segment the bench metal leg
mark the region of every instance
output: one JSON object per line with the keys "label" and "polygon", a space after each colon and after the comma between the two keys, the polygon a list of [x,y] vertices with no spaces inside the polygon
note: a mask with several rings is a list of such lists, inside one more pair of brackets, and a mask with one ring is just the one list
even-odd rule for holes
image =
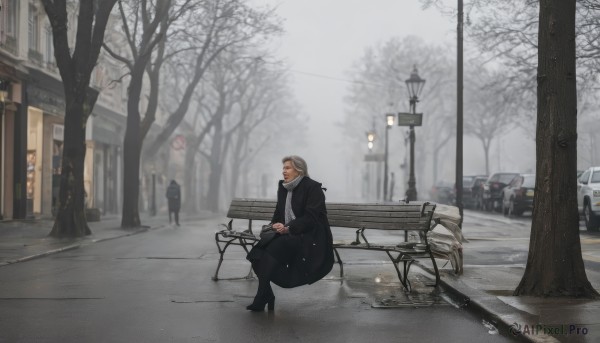
{"label": "bench metal leg", "polygon": [[405,288],[407,292],[411,292],[412,288],[410,281],[408,278],[409,271],[411,266],[414,261],[414,260],[407,261],[405,260],[403,264],[404,264],[404,280]]}
{"label": "bench metal leg", "polygon": [[440,283],[440,276],[436,261],[433,255],[433,253],[430,253],[430,258],[432,262],[434,268],[435,274],[435,283],[433,287],[437,287]]}
{"label": "bench metal leg", "polygon": [[340,278],[343,278],[344,273],[343,272],[343,263],[340,258],[339,254],[336,248],[333,249],[337,259],[337,261],[340,267]]}
{"label": "bench metal leg", "polygon": [[232,240],[226,243],[226,245],[222,249],[219,243],[222,242],[219,238],[220,233],[218,232],[216,233],[215,234],[215,241],[220,255],[217,267],[214,275],[212,278],[213,281],[218,281],[218,274],[223,261],[223,257],[225,252],[227,248],[231,243]]}
{"label": "bench metal leg", "polygon": [[[408,261],[403,258],[404,254],[399,254],[398,258],[394,258],[390,252],[386,250],[386,253],[390,259],[393,263],[394,267],[396,270],[399,280],[407,292],[410,292],[411,288],[410,283],[407,277],[409,268],[412,263],[412,260]],[[398,265],[401,262],[403,262],[403,268],[404,272],[403,274]]]}
{"label": "bench metal leg", "polygon": [[[246,253],[249,253],[248,245],[252,246],[254,243],[250,242],[243,238],[233,238],[226,240],[220,239],[221,233],[217,232],[215,235],[215,241],[220,255],[217,267],[214,275],[212,278],[213,281],[218,281],[219,279],[218,274],[221,266],[224,259],[224,255],[227,249],[231,245],[238,245],[242,247]],[[249,273],[243,278],[248,279],[253,279],[254,277],[252,271],[252,267],[250,267]],[[225,243],[222,248],[220,243]]]}
{"label": "bench metal leg", "polygon": [[[249,253],[249,251],[246,245],[248,244],[246,240],[242,241],[241,237],[239,240],[240,244],[247,254]],[[250,265],[250,268],[248,274],[243,278],[248,279],[254,279],[252,265]]]}

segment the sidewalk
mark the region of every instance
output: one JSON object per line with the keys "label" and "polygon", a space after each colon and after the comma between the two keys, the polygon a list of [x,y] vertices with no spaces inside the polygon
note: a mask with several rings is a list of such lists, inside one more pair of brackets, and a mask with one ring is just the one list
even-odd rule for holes
{"label": "sidewalk", "polygon": [[[25,261],[68,250],[77,249],[83,246],[99,242],[137,234],[169,226],[167,213],[160,213],[153,217],[146,214],[141,215],[142,228],[127,230],[120,228],[121,215],[112,215],[102,216],[100,221],[87,223],[93,233],[85,237],[74,239],[59,239],[47,236],[51,230],[54,221],[50,218],[33,219],[0,221],[0,267],[6,265]],[[200,213],[193,216],[182,216],[182,221],[185,221],[209,217],[210,213]]]}
{"label": "sidewalk", "polygon": [[[467,266],[463,275],[457,276],[446,273],[442,274],[442,288],[455,295],[455,299],[462,306],[468,306],[469,310],[479,314],[489,323],[495,327],[500,334],[511,337],[527,342],[600,342],[600,301],[583,299],[540,298],[534,297],[512,296],[512,293],[519,283],[524,272],[525,266],[512,267],[491,266],[471,267]],[[595,286],[600,284],[600,279],[596,273],[592,274],[588,272],[588,280]]]}

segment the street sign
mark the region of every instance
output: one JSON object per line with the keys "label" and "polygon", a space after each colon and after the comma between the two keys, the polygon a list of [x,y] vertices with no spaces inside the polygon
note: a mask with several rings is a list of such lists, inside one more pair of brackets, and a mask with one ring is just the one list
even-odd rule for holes
{"label": "street sign", "polygon": [[415,113],[417,114],[409,113],[398,113],[398,126],[421,126],[422,124],[422,113]]}
{"label": "street sign", "polygon": [[185,137],[186,136],[180,135],[176,135],[171,142],[171,147],[175,150],[181,150],[185,149],[186,142]]}
{"label": "street sign", "polygon": [[366,162],[383,162],[384,160],[384,154],[382,153],[369,153],[371,154],[366,154],[364,160]]}

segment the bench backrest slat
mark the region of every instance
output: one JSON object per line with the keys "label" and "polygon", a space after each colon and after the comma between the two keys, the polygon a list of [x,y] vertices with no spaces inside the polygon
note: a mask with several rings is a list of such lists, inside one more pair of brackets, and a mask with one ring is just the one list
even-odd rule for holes
{"label": "bench backrest slat", "polygon": [[[348,203],[326,203],[329,224],[334,227],[367,228],[390,230],[428,230],[435,205],[413,202],[409,204],[371,203],[364,204]],[[271,220],[276,204],[274,200],[237,198],[232,200],[227,216],[232,219]]]}

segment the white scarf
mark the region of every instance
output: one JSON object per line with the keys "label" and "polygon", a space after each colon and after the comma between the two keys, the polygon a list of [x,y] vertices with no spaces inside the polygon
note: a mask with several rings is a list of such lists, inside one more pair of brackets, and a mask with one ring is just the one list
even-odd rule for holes
{"label": "white scarf", "polygon": [[305,176],[298,176],[293,180],[287,183],[283,182],[282,186],[288,190],[287,194],[285,206],[285,225],[286,225],[290,222],[296,218],[295,215],[292,210],[291,200],[293,191],[303,178]]}

